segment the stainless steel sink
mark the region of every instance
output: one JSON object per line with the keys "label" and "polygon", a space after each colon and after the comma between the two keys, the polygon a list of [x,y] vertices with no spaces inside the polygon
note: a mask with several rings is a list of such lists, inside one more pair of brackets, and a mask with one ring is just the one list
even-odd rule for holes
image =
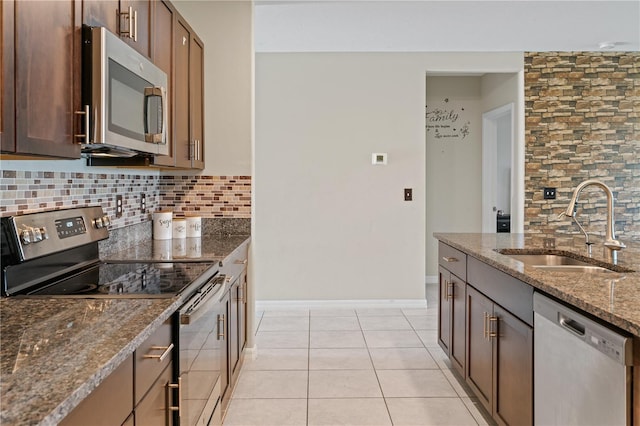
{"label": "stainless steel sink", "polygon": [[631,272],[630,270],[614,265],[610,268],[600,266],[591,262],[579,259],[568,255],[562,254],[528,253],[524,250],[512,249],[497,250],[501,254],[508,256],[529,266],[548,271],[563,272],[594,273],[625,272]]}

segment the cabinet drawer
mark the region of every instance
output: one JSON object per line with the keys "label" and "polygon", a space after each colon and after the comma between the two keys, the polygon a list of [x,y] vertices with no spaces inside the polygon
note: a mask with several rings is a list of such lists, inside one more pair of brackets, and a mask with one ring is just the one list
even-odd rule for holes
{"label": "cabinet drawer", "polygon": [[466,281],[467,273],[467,258],[466,254],[456,249],[441,242],[439,242],[439,264],[464,281]]}
{"label": "cabinet drawer", "polygon": [[517,317],[529,325],[533,327],[533,287],[528,284],[490,266],[470,256],[468,262],[468,283],[500,305],[508,310]]}
{"label": "cabinet drawer", "polygon": [[156,379],[171,361],[173,349],[168,349],[172,343],[171,324],[171,319],[168,319],[164,324],[139,346],[135,353],[135,381],[134,379],[135,404],[137,405],[147,392]]}

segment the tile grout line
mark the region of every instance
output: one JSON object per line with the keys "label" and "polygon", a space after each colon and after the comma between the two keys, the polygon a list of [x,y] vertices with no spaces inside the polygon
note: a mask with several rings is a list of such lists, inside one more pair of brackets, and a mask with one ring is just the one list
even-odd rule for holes
{"label": "tile grout line", "polygon": [[370,348],[367,342],[364,334],[364,330],[362,329],[362,325],[360,322],[360,317],[356,311],[356,316],[365,345],[365,347],[369,356],[374,373],[376,377],[378,384],[388,417],[390,421],[391,426],[393,426],[393,421],[387,402],[384,392],[381,385],[377,370],[370,351]]}

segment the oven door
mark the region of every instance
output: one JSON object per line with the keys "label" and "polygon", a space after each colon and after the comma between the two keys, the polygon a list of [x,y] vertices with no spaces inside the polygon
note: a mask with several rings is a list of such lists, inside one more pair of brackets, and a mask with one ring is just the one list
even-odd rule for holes
{"label": "oven door", "polygon": [[215,277],[197,291],[179,311],[179,348],[178,353],[179,377],[179,425],[208,425],[215,411],[219,416],[220,410],[220,401],[221,371],[226,353],[224,316],[225,310],[223,299],[227,289],[224,274]]}

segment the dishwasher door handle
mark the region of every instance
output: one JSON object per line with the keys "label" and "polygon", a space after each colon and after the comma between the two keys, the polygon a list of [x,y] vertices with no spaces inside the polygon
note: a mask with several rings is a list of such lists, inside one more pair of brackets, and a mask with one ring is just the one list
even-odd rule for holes
{"label": "dishwasher door handle", "polygon": [[584,337],[586,329],[584,325],[575,320],[568,317],[561,313],[558,313],[558,321],[561,326],[576,335],[580,337]]}

